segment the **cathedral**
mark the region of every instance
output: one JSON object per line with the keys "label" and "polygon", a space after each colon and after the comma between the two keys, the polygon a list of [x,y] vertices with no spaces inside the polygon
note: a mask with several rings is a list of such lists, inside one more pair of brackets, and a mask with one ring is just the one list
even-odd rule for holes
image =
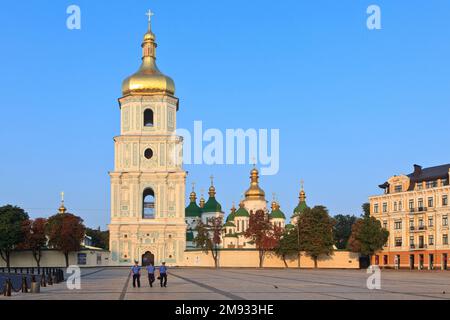
{"label": "cathedral", "polygon": [[271,223],[282,229],[289,228],[293,228],[296,221],[296,217],[307,208],[306,199],[306,195],[302,187],[299,198],[299,204],[294,210],[289,224],[286,224],[286,217],[280,208],[280,204],[274,199],[269,210],[267,204],[265,193],[259,185],[259,173],[257,169],[253,168],[250,173],[250,186],[244,195],[244,199],[240,201],[238,210],[233,204],[231,211],[225,220],[222,207],[217,200],[215,187],[212,182],[209,191],[209,199],[205,202],[203,195],[197,205],[197,195],[193,189],[190,195],[190,202],[185,211],[186,222],[187,226],[186,241],[187,248],[195,248],[196,227],[199,221],[206,223],[208,218],[215,217],[221,217],[225,223],[223,231],[221,235],[221,247],[229,249],[239,248],[240,249],[246,248],[251,249],[256,247],[243,235],[249,225],[250,214],[254,213],[260,210],[266,213]]}
{"label": "cathedral", "polygon": [[[197,205],[197,194],[192,190],[189,204],[185,209],[185,186],[187,173],[182,169],[182,138],[175,135],[177,112],[179,108],[179,101],[175,94],[175,82],[159,70],[156,64],[156,37],[151,28],[151,12],[149,12],[148,28],[143,38],[142,46],[142,61],[139,70],[124,80],[122,86],[122,95],[119,99],[120,115],[120,135],[114,138],[115,157],[114,170],[109,173],[111,186],[111,218],[109,226],[110,236],[111,265],[129,265],[137,261],[145,265],[165,262],[169,265],[183,265],[188,257],[183,257],[187,249],[194,247],[195,227],[199,220],[205,222],[212,217],[225,217],[222,207],[216,198],[216,190],[212,179],[207,201],[202,197]],[[250,213],[260,210],[266,211],[272,223],[282,228],[290,228],[291,224],[285,225],[286,218],[278,203],[274,200],[269,210],[264,190],[259,187],[259,173],[255,166],[250,173],[250,187],[236,209],[234,205],[226,219],[222,236],[222,248],[253,248],[243,234],[249,224]],[[295,210],[293,217],[306,207],[305,195],[302,187],[299,206]]]}

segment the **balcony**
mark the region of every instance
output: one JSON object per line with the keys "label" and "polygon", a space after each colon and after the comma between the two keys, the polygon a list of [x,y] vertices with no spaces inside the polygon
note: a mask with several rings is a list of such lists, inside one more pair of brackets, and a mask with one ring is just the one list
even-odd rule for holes
{"label": "balcony", "polygon": [[427,211],[427,207],[419,207],[418,210],[418,212],[422,212]]}
{"label": "balcony", "polygon": [[425,226],[418,226],[417,228],[412,226],[410,228],[411,233],[412,232],[423,232],[427,230],[427,227]]}
{"label": "balcony", "polygon": [[410,250],[422,250],[427,249],[427,245],[425,244],[421,244],[417,245],[413,244],[411,245],[410,246]]}

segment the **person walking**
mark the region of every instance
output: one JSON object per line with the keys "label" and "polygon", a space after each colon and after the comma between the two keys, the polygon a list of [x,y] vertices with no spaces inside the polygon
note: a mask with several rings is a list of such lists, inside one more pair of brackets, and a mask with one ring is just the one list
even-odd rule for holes
{"label": "person walking", "polygon": [[162,264],[159,268],[159,274],[160,283],[161,287],[167,287],[167,268],[165,262],[162,262]]}
{"label": "person walking", "polygon": [[153,283],[155,282],[155,268],[151,262],[147,267],[148,277],[150,287],[153,287]]}
{"label": "person walking", "polygon": [[136,282],[139,289],[140,287],[140,272],[141,268],[138,263],[138,261],[135,261],[135,265],[131,268],[131,274],[133,277],[133,287],[136,288]]}

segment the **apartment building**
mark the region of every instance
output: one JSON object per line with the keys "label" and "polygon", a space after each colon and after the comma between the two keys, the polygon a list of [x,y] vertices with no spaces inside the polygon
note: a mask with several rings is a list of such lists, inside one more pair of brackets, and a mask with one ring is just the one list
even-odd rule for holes
{"label": "apartment building", "polygon": [[372,262],[382,267],[394,268],[425,269],[442,269],[447,270],[450,256],[449,235],[449,224],[450,208],[449,204],[450,190],[449,180],[450,164],[426,168],[414,164],[414,170],[411,174],[393,176],[380,186],[384,194],[370,197],[371,215],[378,219],[382,225],[390,233],[388,241],[382,250],[375,255]]}

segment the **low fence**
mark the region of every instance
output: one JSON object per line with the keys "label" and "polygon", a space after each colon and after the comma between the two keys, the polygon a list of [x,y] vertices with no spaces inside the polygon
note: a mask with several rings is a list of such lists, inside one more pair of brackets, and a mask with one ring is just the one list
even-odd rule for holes
{"label": "low fence", "polygon": [[39,293],[41,287],[47,287],[64,281],[64,270],[60,268],[47,268],[49,267],[41,268],[32,267],[30,268],[0,268],[0,294],[10,297],[13,292],[32,293]]}

